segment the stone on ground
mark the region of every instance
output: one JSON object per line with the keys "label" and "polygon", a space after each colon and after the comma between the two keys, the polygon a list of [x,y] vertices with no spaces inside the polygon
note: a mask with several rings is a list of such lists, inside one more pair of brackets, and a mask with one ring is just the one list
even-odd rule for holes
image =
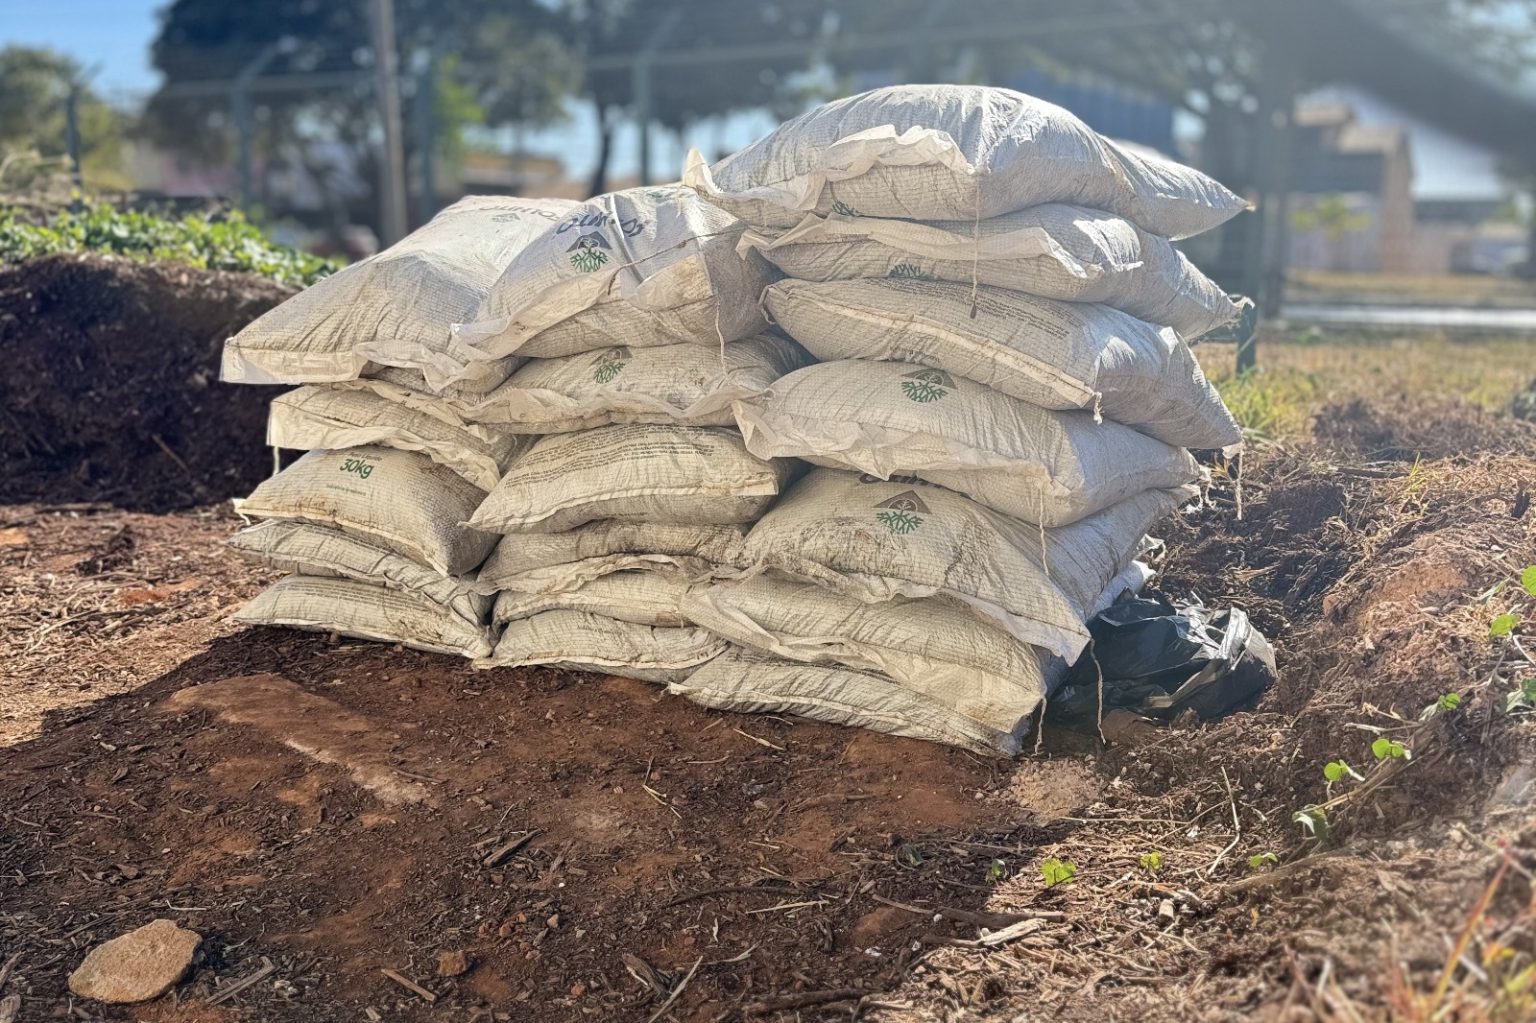
{"label": "stone on ground", "polygon": [[170,920],[158,919],[131,932],[109,940],[93,949],[69,978],[68,987],[79,997],[109,1003],[127,1004],[151,1000],[165,993],[186,974],[201,938],[197,932],[182,928]]}

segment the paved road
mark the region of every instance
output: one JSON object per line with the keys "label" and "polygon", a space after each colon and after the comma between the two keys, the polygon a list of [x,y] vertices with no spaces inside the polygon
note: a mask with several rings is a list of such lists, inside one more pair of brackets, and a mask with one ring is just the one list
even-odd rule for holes
{"label": "paved road", "polygon": [[1536,334],[1536,308],[1514,309],[1490,308],[1312,304],[1300,303],[1283,306],[1283,317],[1288,325],[1354,326],[1361,327],[1405,327],[1473,332],[1523,333]]}

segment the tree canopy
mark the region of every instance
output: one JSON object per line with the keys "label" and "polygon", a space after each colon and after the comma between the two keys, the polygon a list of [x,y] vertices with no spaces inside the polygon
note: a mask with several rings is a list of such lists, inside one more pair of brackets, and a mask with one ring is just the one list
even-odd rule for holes
{"label": "tree canopy", "polygon": [[77,89],[77,108],[83,171],[87,180],[97,186],[115,188],[127,184],[121,168],[125,118],[88,87],[84,70],[75,60],[44,48],[12,45],[0,50],[0,164],[6,165],[6,173],[0,176],[0,184],[24,184],[42,170],[63,171],[67,149],[66,108],[71,88]]}

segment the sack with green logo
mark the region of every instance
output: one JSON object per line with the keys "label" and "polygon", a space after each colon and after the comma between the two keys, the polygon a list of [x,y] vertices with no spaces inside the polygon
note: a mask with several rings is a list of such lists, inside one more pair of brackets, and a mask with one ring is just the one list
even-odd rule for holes
{"label": "sack with green logo", "polygon": [[1089,409],[1175,446],[1205,449],[1224,448],[1241,443],[1242,433],[1190,351],[1172,329],[1162,329],[1102,304],[1060,302],[994,287],[890,277],[821,282],[779,281],[766,290],[763,304],[775,321],[816,357],[826,361],[852,358],[912,363],[973,380],[1048,410]]}
{"label": "sack with green logo", "polygon": [[483,627],[487,622],[493,599],[475,591],[472,580],[445,576],[383,546],[332,527],[297,521],[266,521],[236,533],[228,542],[235,551],[257,562],[282,571],[301,575],[345,578],[414,593],[443,606],[468,625]]}
{"label": "sack with green logo", "polygon": [[655,573],[667,573],[689,580],[703,579],[728,568],[746,568],[743,552],[746,528],[739,524],[682,525],[605,519],[557,533],[514,533],[503,538],[476,575],[476,591],[493,595],[504,590],[533,595],[570,591],[612,573],[641,569]]}
{"label": "sack with green logo", "polygon": [[478,663],[479,667],[542,665],[608,674],[661,683],[680,680],[725,649],[726,643],[707,631],[694,627],[654,627],[575,610],[550,610],[507,623],[491,657]]}
{"label": "sack with green logo", "polygon": [[448,468],[483,490],[493,489],[508,465],[531,445],[532,439],[498,427],[465,422],[446,409],[434,408],[431,400],[396,401],[375,389],[341,384],[304,386],[271,400],[266,441],[270,446],[300,450],[333,449],[372,445],[423,452],[433,461]]}
{"label": "sack with green logo", "polygon": [[1090,411],[1049,411],[945,371],[902,363],[846,360],[811,365],[782,378],[760,405],[738,404],[735,413],[748,450],[762,458],[798,458],[823,466],[856,470],[885,479],[910,475],[960,492],[995,510],[1026,521],[1056,526],[1073,522],[1149,488],[1175,487],[1198,480],[1202,472],[1189,453],[1114,422],[1096,423]]}
{"label": "sack with green logo", "polygon": [[547,611],[560,610],[581,611],[642,625],[676,627],[688,624],[680,612],[680,602],[692,583],[681,573],[640,569],[619,571],[602,576],[573,589],[542,593],[501,592],[496,598],[493,613],[493,623],[498,626]]}
{"label": "sack with green logo", "polygon": [[633,348],[684,343],[717,346],[761,332],[764,324],[755,301],[775,273],[759,256],[743,260],[734,250],[745,225],[678,185],[638,188],[596,197],[572,211],[511,260],[470,321],[455,327],[455,347],[471,372],[474,361],[510,356],[556,358],[623,345]]}
{"label": "sack with green logo", "polygon": [[[230,382],[260,384],[322,382],[354,379],[383,365],[420,366],[440,358],[450,345],[452,324],[470,318],[501,271],[519,251],[576,206],[567,200],[477,196],[460,200],[396,244],[321,281],[264,314],[224,344],[221,378]],[[511,366],[485,362],[460,379],[485,391],[504,379]]]}
{"label": "sack with green logo", "polygon": [[494,533],[559,532],[601,519],[693,525],[751,522],[771,504],[793,473],[795,462],[759,459],[747,451],[737,431],[720,428],[649,425],[618,425],[540,438],[510,469],[468,522],[472,528]]}
{"label": "sack with green logo", "polygon": [[306,522],[332,526],[377,544],[448,576],[467,575],[484,561],[498,537],[463,526],[486,496],[484,491],[422,453],[375,446],[344,449],[312,451],[258,486],[246,500],[236,502],[236,511],[243,516]]}
{"label": "sack with green logo", "polygon": [[233,620],[246,625],[280,626],[397,644],[422,650],[477,659],[488,656],[492,650],[491,633],[484,624],[468,621],[452,607],[438,602],[420,592],[369,584],[346,578],[328,578],[310,575],[290,575],[257,596],[233,616]]}
{"label": "sack with green logo", "polygon": [[1238,309],[1225,293],[1162,237],[1150,235],[1123,218],[1081,207],[1048,204],[980,221],[924,223],[867,217],[808,217],[790,230],[750,230],[742,237],[742,249],[758,251],[793,278],[820,281],[887,276],[989,285],[1065,301],[1103,303],[1155,324],[1171,327],[1188,340],[1208,333],[1237,318]]}
{"label": "sack with green logo", "polygon": [[996,512],[955,492],[927,484],[881,480],[818,467],[801,480],[749,532],[745,552],[752,565],[747,575],[773,569],[795,578],[812,581],[867,602],[948,595],[995,619],[1017,640],[1045,648],[1072,663],[1090,638],[1085,623],[1103,591],[1135,560],[1149,527],[1198,492],[1193,486],[1143,492],[1070,525],[1045,529]]}
{"label": "sack with green logo", "polygon": [[710,167],[696,151],[689,152],[683,183],[753,225],[793,226],[807,213],[899,218],[923,221],[975,221],[1054,201],[1111,211],[1160,236],[1177,239],[1211,230],[1250,205],[1207,175],[1140,147],[1125,146],[1100,136],[1069,111],[1014,90],[968,85],[904,85],[883,88],[827,103],[782,124],[771,133]]}
{"label": "sack with green logo", "polygon": [[619,346],[562,358],[530,360],[503,385],[470,410],[470,417],[484,423],[505,424],[505,428],[520,433],[563,433],[621,423],[639,423],[720,426],[732,425],[731,402],[755,400],[767,392],[773,381],[810,361],[808,355],[794,342],[770,333],[725,344],[723,350],[690,344],[635,348]]}

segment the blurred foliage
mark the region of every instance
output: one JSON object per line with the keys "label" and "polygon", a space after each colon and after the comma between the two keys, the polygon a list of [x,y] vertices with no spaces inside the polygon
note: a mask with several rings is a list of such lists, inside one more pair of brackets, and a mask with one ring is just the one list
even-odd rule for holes
{"label": "blurred foliage", "polygon": [[119,210],[102,202],[77,209],[60,211],[40,223],[12,207],[0,207],[0,263],[15,263],[49,254],[69,252],[98,252],[146,260],[171,261],[205,269],[250,272],[293,287],[307,286],[339,269],[336,262],[274,243],[237,211],[220,216],[197,214],[172,219],[145,212]]}
{"label": "blurred foliage", "polygon": [[121,163],[128,118],[105,102],[84,84],[85,72],[76,61],[45,48],[13,45],[0,49],[0,169],[0,179],[7,188],[26,188],[67,168],[66,107],[71,87],[76,88],[83,174],[95,187],[120,188],[129,184]]}

